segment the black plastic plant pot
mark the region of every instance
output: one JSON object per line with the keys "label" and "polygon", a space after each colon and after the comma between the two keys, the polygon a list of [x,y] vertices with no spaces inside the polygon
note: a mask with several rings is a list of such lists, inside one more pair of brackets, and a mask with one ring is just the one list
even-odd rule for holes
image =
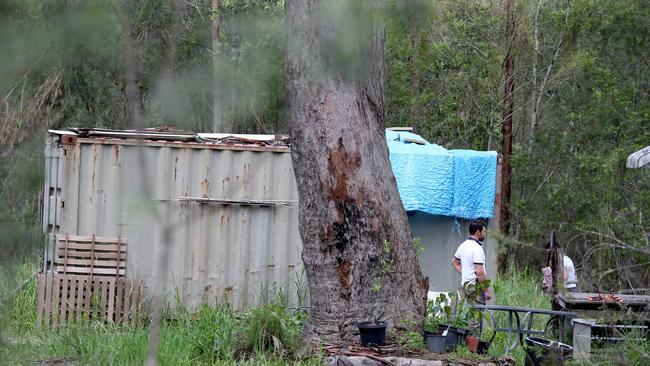
{"label": "black plastic plant pot", "polygon": [[446,350],[452,352],[456,350],[458,344],[464,344],[465,338],[469,334],[469,330],[463,328],[459,328],[450,325],[440,324],[439,327],[439,331],[441,334],[446,335]]}
{"label": "black plastic plant pot", "polygon": [[383,322],[366,322],[358,323],[357,326],[359,328],[361,344],[363,346],[380,346],[384,345],[385,340],[387,323],[382,321]]}
{"label": "black plastic plant pot", "polygon": [[428,351],[436,353],[441,353],[445,352],[446,344],[446,337],[441,334],[437,333],[425,332],[424,336]]}
{"label": "black plastic plant pot", "polygon": [[551,340],[531,337],[526,337],[526,355],[525,366],[563,365],[565,360],[567,360],[572,357],[572,347],[563,343]]}
{"label": "black plastic plant pot", "polygon": [[490,346],[491,342],[487,341],[479,341],[478,346],[477,353],[480,354],[487,354]]}

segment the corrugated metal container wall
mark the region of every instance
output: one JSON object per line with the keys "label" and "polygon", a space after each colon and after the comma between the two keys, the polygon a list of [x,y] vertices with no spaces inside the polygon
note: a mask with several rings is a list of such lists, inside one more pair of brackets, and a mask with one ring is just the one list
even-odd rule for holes
{"label": "corrugated metal container wall", "polygon": [[[59,232],[79,235],[122,236],[128,239],[127,277],[142,278],[147,286],[146,294],[151,294],[154,277],[158,271],[155,260],[163,244],[163,230],[171,229],[169,292],[171,297],[178,295],[184,304],[191,308],[203,303],[222,303],[228,301],[236,308],[263,303],[282,290],[285,302],[295,306],[298,301],[297,290],[307,291],[303,276],[300,239],[298,231],[297,193],[290,153],[288,147],[234,147],[210,144],[163,142],[139,142],[131,140],[78,138],[70,145],[61,145],[56,142],[60,136],[51,135],[47,151],[61,158],[58,162],[60,195],[58,216],[54,220],[59,222]],[[225,204],[216,200],[245,201],[282,201],[292,206],[273,205]],[[46,190],[51,191],[53,178],[46,181]],[[57,230],[53,225],[49,228],[43,224],[46,231]],[[57,161],[51,159],[46,169]],[[154,201],[146,199],[148,192]],[[45,223],[53,220],[45,216]]]}

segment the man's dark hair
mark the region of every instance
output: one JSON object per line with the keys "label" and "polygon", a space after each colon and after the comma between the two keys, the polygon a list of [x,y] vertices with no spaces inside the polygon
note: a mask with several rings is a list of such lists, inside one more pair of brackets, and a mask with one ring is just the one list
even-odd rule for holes
{"label": "man's dark hair", "polygon": [[481,219],[477,219],[477,220],[472,221],[469,226],[469,234],[472,235],[476,233],[477,231],[481,231],[484,227],[488,227],[485,221]]}

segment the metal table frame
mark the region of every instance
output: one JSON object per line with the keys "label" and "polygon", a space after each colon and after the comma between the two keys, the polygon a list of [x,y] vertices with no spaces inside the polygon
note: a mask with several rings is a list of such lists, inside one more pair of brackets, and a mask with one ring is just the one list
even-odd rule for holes
{"label": "metal table frame", "polygon": [[[496,331],[508,332],[505,354],[515,349],[519,342],[523,347],[524,341],[524,335],[535,335],[544,334],[545,330],[538,330],[532,329],[534,315],[538,314],[543,315],[550,315],[551,317],[547,323],[554,319],[560,319],[559,326],[560,334],[564,334],[565,329],[564,325],[565,323],[564,319],[577,317],[576,313],[572,312],[538,309],[509,306],[495,305],[473,305],[474,308],[486,310],[491,314],[493,324]],[[497,327],[493,311],[508,311],[508,328],[501,328]],[[519,315],[523,312],[523,318]],[[513,328],[513,321],[515,326]]]}

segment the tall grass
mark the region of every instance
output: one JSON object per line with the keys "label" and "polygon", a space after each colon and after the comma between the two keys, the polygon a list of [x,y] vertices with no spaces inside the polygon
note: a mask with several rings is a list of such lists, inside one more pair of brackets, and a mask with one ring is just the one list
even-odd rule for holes
{"label": "tall grass", "polygon": [[[167,320],[163,327],[159,357],[161,365],[227,365],[231,364],[266,365],[283,365],[289,362],[293,364],[314,365],[322,364],[322,358],[297,359],[294,355],[299,344],[301,331],[306,318],[304,312],[294,313],[276,302],[262,307],[236,312],[228,306],[212,307],[205,305],[192,312],[179,306],[166,309]],[[38,267],[29,263],[0,268],[0,295],[4,305],[0,316],[4,343],[0,345],[0,365],[31,365],[35,361],[53,359],[70,359],[82,365],[140,365],[144,363],[147,347],[147,325],[143,322],[127,325],[109,325],[98,322],[82,322],[46,328],[35,327],[37,281],[35,275]]]}
{"label": "tall grass", "polygon": [[531,271],[528,269],[509,269],[507,273],[500,275],[494,283],[494,290],[496,297],[496,304],[539,309],[551,309],[551,302],[549,296],[541,290],[541,284],[542,276],[541,269],[538,271]]}

